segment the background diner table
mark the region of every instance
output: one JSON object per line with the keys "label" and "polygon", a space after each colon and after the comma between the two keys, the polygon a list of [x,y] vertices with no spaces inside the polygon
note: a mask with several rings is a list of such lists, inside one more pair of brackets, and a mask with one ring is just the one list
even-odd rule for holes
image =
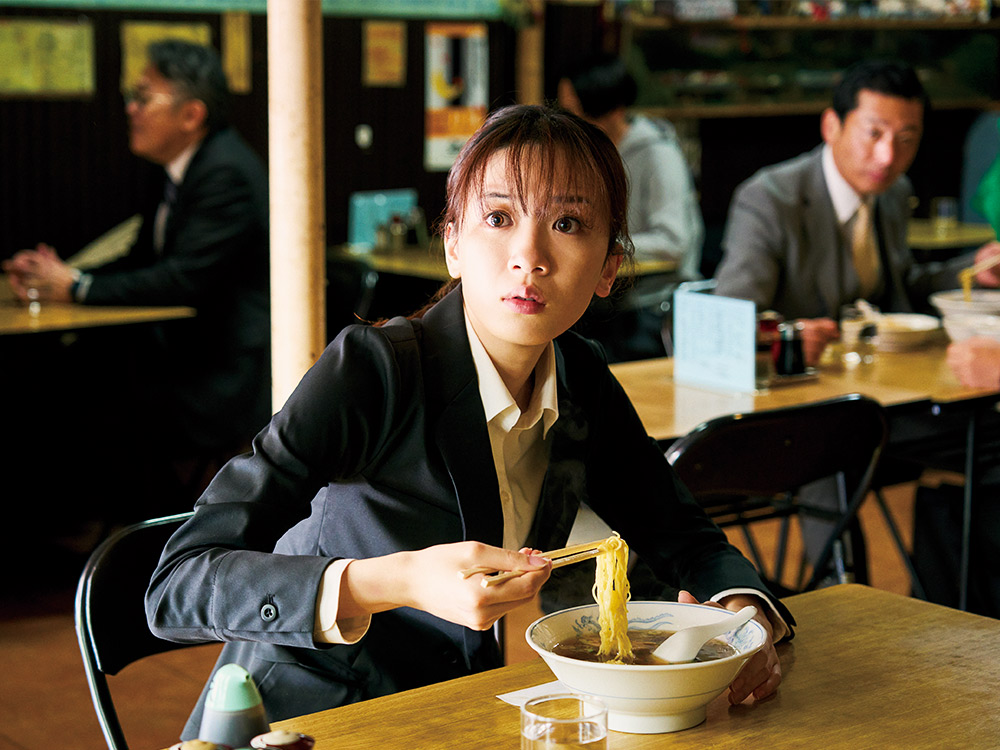
{"label": "background diner table", "polygon": [[[964,481],[958,568],[958,608],[967,608],[971,554],[971,530],[976,490],[982,468],[979,464],[980,421],[986,412],[994,411],[1000,399],[1000,388],[979,389],[962,386],[946,363],[946,342],[940,341],[915,350],[876,352],[873,363],[846,367],[836,355],[830,364],[820,364],[816,379],[779,385],[756,393],[718,392],[674,383],[672,359],[662,358],[615,364],[610,367],[630,398],[650,436],[664,444],[682,436],[706,420],[725,415],[793,406],[855,393],[867,396],[886,406],[890,421],[890,443],[885,453],[911,457],[922,452],[922,444],[946,436],[952,450],[963,452]],[[914,423],[919,425],[917,433],[895,442],[896,432],[912,431]],[[960,437],[951,435],[956,423],[963,425]]]}
{"label": "background diner table", "polygon": [[14,296],[5,274],[0,274],[0,336],[49,332],[64,332],[88,328],[157,322],[194,317],[196,313],[194,308],[181,306],[157,307],[96,306],[67,303],[43,302],[37,315],[33,315],[26,305]]}
{"label": "background diner table", "polygon": [[[328,249],[327,259],[333,261],[340,260],[367,261],[375,271],[428,280],[444,282],[450,279],[444,257],[443,246],[440,241],[434,241],[429,247],[407,246],[397,250],[386,248],[364,249],[347,246],[339,246]],[[637,276],[657,274],[673,274],[678,267],[675,261],[658,260],[660,261],[636,261],[633,273]]]}
{"label": "background diner table", "polygon": [[917,219],[911,218],[908,224],[908,243],[911,248],[918,251],[949,250],[964,248],[976,248],[997,238],[994,229],[988,224],[960,222],[954,226],[942,228],[935,226],[933,219]]}
{"label": "background diner table", "polygon": [[[1000,621],[855,584],[845,584],[790,597],[784,600],[798,622],[796,638],[777,647],[783,670],[783,683],[773,699],[730,707],[725,693],[710,704],[706,723],[677,733],[642,735],[609,732],[609,750],[712,748],[722,750],[753,747],[782,748],[993,748],[1000,733],[1000,704],[995,697],[995,677],[1000,671]],[[519,748],[519,709],[498,699],[497,695],[553,681],[553,675],[539,659],[475,675],[279,722],[271,726],[313,735],[317,749],[332,748],[339,750],[410,747],[424,750],[483,747]]]}
{"label": "background diner table", "polygon": [[997,389],[974,389],[961,385],[945,361],[946,343],[939,343],[909,351],[878,351],[872,363],[848,367],[838,362],[819,365],[817,379],[778,385],[755,393],[721,392],[679,384],[673,380],[673,361],[670,357],[612,364],[611,370],[629,396],[650,436],[659,441],[668,441],[684,435],[703,421],[728,414],[785,407],[824,400],[852,393],[859,393],[874,399],[887,407],[942,404],[952,404],[1000,395],[1000,383]]}

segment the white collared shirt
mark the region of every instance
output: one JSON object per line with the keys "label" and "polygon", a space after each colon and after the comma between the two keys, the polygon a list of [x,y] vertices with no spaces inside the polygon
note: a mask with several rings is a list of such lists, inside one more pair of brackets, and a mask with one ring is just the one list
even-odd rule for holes
{"label": "white collared shirt", "polygon": [[532,525],[549,459],[547,439],[549,430],[558,418],[558,405],[554,345],[550,341],[539,359],[534,371],[534,385],[530,403],[523,413],[517,405],[472,326],[466,313],[465,320],[472,355],[478,377],[480,394],[484,407],[494,463],[498,479],[504,524],[503,547],[516,551],[523,546]]}
{"label": "white collared shirt", "polygon": [[824,177],[837,219],[843,247],[852,248],[852,237],[853,221],[861,204],[863,199],[850,185],[841,174],[835,164],[830,145],[824,145],[821,158]]}
{"label": "white collared shirt", "polygon": [[[186,148],[176,157],[165,166],[166,173],[175,186],[179,188],[182,183],[187,170],[194,155],[201,143],[200,139]],[[161,202],[154,217],[154,246],[157,252],[161,252],[164,244],[165,227],[169,208],[165,202]]]}

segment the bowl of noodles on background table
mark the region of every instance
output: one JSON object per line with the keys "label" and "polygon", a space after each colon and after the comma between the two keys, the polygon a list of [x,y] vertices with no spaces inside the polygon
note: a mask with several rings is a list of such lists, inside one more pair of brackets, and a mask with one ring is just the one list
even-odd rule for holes
{"label": "bowl of noodles on background table", "polygon": [[[597,696],[608,706],[608,729],[630,733],[649,734],[679,731],[704,722],[708,704],[725,691],[752,655],[762,648],[766,640],[764,628],[755,619],[711,642],[699,654],[699,660],[687,663],[615,663],[611,661],[593,661],[600,642],[599,607],[597,603],[551,613],[536,620],[526,630],[527,642],[542,658],[556,677],[570,691]],[[648,654],[669,634],[684,627],[722,621],[736,614],[724,609],[703,605],[661,601],[632,601],[627,604],[628,631],[636,662],[649,660]]]}

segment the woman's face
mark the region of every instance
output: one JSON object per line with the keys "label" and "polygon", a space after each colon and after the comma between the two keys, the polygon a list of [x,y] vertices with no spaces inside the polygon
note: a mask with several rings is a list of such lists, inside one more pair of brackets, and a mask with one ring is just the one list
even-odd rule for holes
{"label": "woman's face", "polygon": [[571,327],[583,314],[594,295],[608,296],[622,256],[608,254],[610,223],[596,191],[564,187],[572,184],[564,159],[557,160],[553,184],[542,184],[534,174],[524,174],[522,182],[528,194],[521,199],[506,175],[506,151],[492,155],[486,166],[482,194],[468,197],[459,222],[448,226],[445,239],[446,259],[451,276],[462,280],[465,304],[472,326],[495,362],[508,356],[521,357],[533,350],[540,352],[551,340]]}

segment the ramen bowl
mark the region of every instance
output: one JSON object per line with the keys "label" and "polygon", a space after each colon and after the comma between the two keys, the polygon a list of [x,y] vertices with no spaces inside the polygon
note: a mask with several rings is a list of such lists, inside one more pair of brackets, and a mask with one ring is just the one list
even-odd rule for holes
{"label": "ramen bowl", "polygon": [[929,300],[939,311],[943,316],[955,314],[987,314],[1000,315],[1000,289],[977,289],[970,290],[970,298],[966,301],[963,290],[959,289],[936,292],[930,295]]}
{"label": "ramen bowl", "polygon": [[974,337],[985,337],[1000,341],[1000,316],[984,314],[951,314],[945,316],[943,322],[946,331],[951,341],[961,341]]}
{"label": "ramen bowl", "polygon": [[[754,620],[719,638],[737,650],[735,654],[711,661],[660,665],[637,665],[591,662],[554,653],[556,645],[587,631],[598,633],[598,606],[593,604],[560,611],[541,617],[526,629],[526,640],[568,690],[599,697],[608,706],[608,728],[616,731],[640,734],[666,733],[690,728],[705,721],[708,703],[725,691],[752,655],[762,648],[766,640],[764,627]],[[694,625],[718,622],[735,614],[721,608],[674,602],[633,601],[628,604],[629,629],[675,630]]]}

